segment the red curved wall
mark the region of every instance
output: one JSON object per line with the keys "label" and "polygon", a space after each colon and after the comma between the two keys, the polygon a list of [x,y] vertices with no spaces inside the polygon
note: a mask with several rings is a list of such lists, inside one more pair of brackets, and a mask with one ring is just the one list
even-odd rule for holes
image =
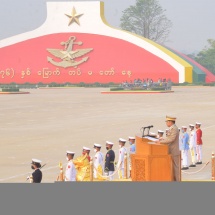
{"label": "red curved wall", "polygon": [[[9,83],[13,82],[18,83],[40,83],[52,83],[50,82],[63,83],[67,82],[74,83],[81,83],[79,82],[91,83],[98,82],[103,83],[107,83],[111,82],[120,83],[127,80],[128,81],[133,80],[138,78],[142,79],[151,78],[155,81],[159,78],[170,78],[174,82],[179,82],[178,72],[170,65],[165,61],[152,54],[144,49],[126,41],[106,36],[80,33],[58,33],[39,37],[14,44],[0,49],[0,83]],[[75,42],[82,42],[82,45],[74,44],[72,50],[81,49],[93,48],[92,51],[80,57],[73,59],[78,62],[84,57],[88,57],[87,61],[80,64],[76,68],[72,67],[64,68],[54,65],[47,61],[47,57],[51,57],[55,61],[60,63],[61,59],[54,56],[46,50],[49,49],[58,49],[63,51],[64,47],[59,43],[68,41],[70,36],[75,36],[76,38]]]}

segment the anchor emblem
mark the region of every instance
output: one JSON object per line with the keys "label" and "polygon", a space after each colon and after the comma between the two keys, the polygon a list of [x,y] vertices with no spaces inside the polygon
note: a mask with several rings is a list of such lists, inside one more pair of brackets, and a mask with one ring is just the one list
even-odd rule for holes
{"label": "anchor emblem", "polygon": [[47,49],[47,51],[56,57],[62,60],[58,62],[57,62],[52,59],[52,58],[48,56],[47,59],[50,63],[56,66],[65,68],[70,67],[74,67],[75,69],[78,65],[87,61],[89,57],[84,57],[80,60],[79,61],[75,61],[74,59],[80,57],[93,50],[93,48],[83,49],[77,49],[73,50],[73,46],[74,44],[78,45],[82,45],[83,44],[80,40],[80,42],[73,42],[77,39],[76,38],[75,36],[71,36],[68,41],[59,43],[63,46],[64,46],[64,49]]}

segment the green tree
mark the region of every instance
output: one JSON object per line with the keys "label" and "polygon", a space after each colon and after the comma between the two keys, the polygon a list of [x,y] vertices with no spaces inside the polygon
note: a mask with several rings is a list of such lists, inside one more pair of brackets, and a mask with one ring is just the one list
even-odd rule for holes
{"label": "green tree", "polygon": [[164,43],[166,42],[170,32],[170,30],[172,26],[172,21],[168,20],[165,14],[165,12],[159,4],[157,0],[136,0],[136,4],[133,6],[131,6],[123,11],[123,14],[120,20],[121,22],[120,27],[124,30],[126,30],[139,35],[159,43]]}
{"label": "green tree", "polygon": [[207,41],[209,44],[209,46],[207,46],[201,51],[196,55],[195,60],[200,64],[205,67],[209,70],[214,74],[215,74],[215,40],[211,39],[208,39]]}

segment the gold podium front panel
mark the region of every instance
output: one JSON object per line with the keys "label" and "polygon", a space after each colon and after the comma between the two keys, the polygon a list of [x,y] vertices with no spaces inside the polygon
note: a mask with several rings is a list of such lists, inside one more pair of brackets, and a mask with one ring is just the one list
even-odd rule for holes
{"label": "gold podium front panel", "polygon": [[131,172],[132,177],[132,181],[172,181],[173,178],[172,165],[171,155],[168,154],[168,146],[164,145],[159,145],[155,143],[152,143],[152,141],[146,138],[144,138],[136,136],[136,152],[135,154],[131,154],[131,160],[132,174]]}

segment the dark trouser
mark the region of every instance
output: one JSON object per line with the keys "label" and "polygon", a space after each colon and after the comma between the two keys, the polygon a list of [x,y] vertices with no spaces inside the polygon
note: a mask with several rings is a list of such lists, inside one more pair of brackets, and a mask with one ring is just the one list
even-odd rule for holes
{"label": "dark trouser", "polygon": [[180,165],[181,160],[181,156],[179,155],[177,156],[172,156],[173,170],[173,181],[181,181],[181,163]]}

